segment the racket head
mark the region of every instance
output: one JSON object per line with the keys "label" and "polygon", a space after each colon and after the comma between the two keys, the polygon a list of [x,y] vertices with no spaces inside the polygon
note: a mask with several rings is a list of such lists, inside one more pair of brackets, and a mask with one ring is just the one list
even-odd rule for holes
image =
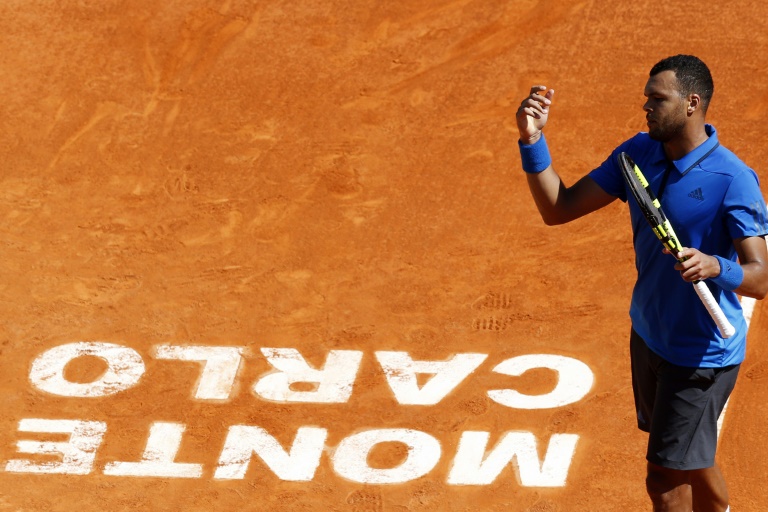
{"label": "racket head", "polygon": [[643,215],[660,241],[674,254],[681,250],[681,245],[671,225],[663,211],[660,202],[655,195],[643,173],[627,153],[621,152],[618,157],[618,162],[624,178]]}

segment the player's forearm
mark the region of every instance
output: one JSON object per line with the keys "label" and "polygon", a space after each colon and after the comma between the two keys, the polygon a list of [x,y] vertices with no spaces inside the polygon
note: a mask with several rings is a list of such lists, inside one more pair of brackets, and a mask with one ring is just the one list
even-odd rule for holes
{"label": "player's forearm", "polygon": [[761,236],[746,237],[734,239],[734,244],[738,257],[738,262],[727,260],[719,256],[715,256],[719,263],[715,274],[712,278],[721,288],[732,290],[740,295],[762,300],[768,295],[768,250],[765,239]]}
{"label": "player's forearm", "polygon": [[743,280],[740,286],[734,290],[737,294],[761,300],[765,298],[768,293],[768,265],[763,262],[751,262],[741,265],[743,273]]}
{"label": "player's forearm", "polygon": [[[723,289],[732,291],[740,295],[762,300],[768,293],[768,264],[762,260],[748,261],[741,263],[718,256],[706,256],[701,259],[702,263],[706,261],[706,265],[702,264],[700,268],[696,264],[697,259],[695,253],[693,257],[675,266],[679,269],[693,265],[688,271],[683,270],[683,276],[689,280],[703,278],[708,279]],[[684,249],[683,253],[686,257],[693,251],[689,249]]]}
{"label": "player's forearm", "polygon": [[548,225],[555,225],[567,222],[561,211],[559,202],[565,192],[566,188],[559,176],[550,165],[542,172],[535,174],[526,174],[528,185],[535,203],[543,221]]}
{"label": "player's forearm", "polygon": [[600,188],[587,174],[572,187],[566,187],[559,176],[552,167],[552,161],[543,133],[540,138],[529,144],[523,143],[532,140],[521,138],[519,144],[521,155],[522,166],[527,176],[528,185],[542,218],[547,225],[555,225],[569,222],[606,205],[615,199]]}
{"label": "player's forearm", "polygon": [[534,137],[524,137],[522,131],[519,145],[523,170],[526,172],[529,188],[542,218],[547,225],[553,225],[565,222],[559,212],[559,201],[562,194],[566,189],[559,177],[552,167],[552,161],[543,132],[537,131]]}

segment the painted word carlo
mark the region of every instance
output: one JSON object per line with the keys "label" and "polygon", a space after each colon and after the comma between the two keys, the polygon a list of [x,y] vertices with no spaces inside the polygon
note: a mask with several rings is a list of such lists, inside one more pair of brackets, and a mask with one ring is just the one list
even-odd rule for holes
{"label": "painted word carlo", "polygon": [[[329,456],[332,469],[341,477],[364,484],[399,484],[419,478],[432,471],[442,456],[441,442],[430,434],[412,429],[370,429],[351,434],[330,450],[326,445],[328,430],[314,426],[300,426],[287,450],[265,429],[255,425],[230,425],[212,478],[219,480],[242,480],[255,454],[282,481],[311,481],[324,455]],[[463,431],[446,482],[451,485],[489,485],[514,460],[520,485],[531,487],[564,487],[579,435],[553,433],[540,460],[537,439],[532,432],[512,431],[493,436],[495,444],[489,447],[492,433],[480,431]],[[128,346],[102,342],[78,342],[53,347],[34,359],[28,379],[35,388],[51,395],[86,399],[116,395],[137,385],[147,369],[140,354]],[[350,399],[364,353],[356,350],[329,350],[323,367],[311,367],[296,348],[260,348],[262,354],[273,369],[252,384],[252,393],[265,400],[282,403],[344,404]],[[108,426],[102,421],[28,418],[19,420],[18,432],[67,435],[65,442],[18,440],[17,452],[39,457],[8,459],[4,471],[18,473],[87,475],[93,472],[95,458]],[[397,404],[423,406],[437,404],[486,361],[488,354],[462,352],[442,361],[414,360],[408,352],[380,351],[373,352]],[[505,359],[491,370],[496,373],[515,377],[541,367],[555,372],[558,377],[554,389],[534,396],[511,389],[487,390],[486,395],[499,405],[519,409],[548,409],[566,406],[585,398],[595,379],[589,367],[575,358],[549,354],[528,354]],[[155,345],[151,353],[157,360],[199,362],[200,373],[193,389],[193,400],[222,402],[231,398],[245,353],[245,347],[222,346]],[[153,422],[141,461],[111,461],[101,468],[105,475],[131,477],[202,478],[203,464],[176,461],[186,425],[179,423]],[[77,358],[98,357],[106,363],[106,370],[92,382],[72,382],[66,378],[65,367]],[[381,443],[400,443],[408,447],[404,461],[391,468],[370,467],[367,456]],[[431,376],[420,386],[419,374]],[[41,455],[55,460],[39,461]]]}

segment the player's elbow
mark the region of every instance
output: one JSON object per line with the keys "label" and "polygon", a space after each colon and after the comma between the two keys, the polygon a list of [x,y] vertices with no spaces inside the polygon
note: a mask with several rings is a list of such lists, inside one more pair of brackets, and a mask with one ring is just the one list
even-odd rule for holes
{"label": "player's elbow", "polygon": [[754,298],[758,300],[761,300],[765,299],[768,294],[768,286],[765,285],[758,288],[753,295],[753,299]]}
{"label": "player's elbow", "polygon": [[543,220],[546,226],[555,226],[560,225],[565,223],[563,222],[558,219],[543,217]]}
{"label": "player's elbow", "polygon": [[[741,294],[740,295],[752,298],[752,299],[761,300],[766,299],[764,298],[768,295],[765,291],[749,290],[751,291],[739,293]],[[737,290],[737,294],[738,292],[740,290]]]}
{"label": "player's elbow", "polygon": [[768,295],[768,276],[765,276],[747,283],[742,283],[742,287],[736,292],[743,296],[747,296],[759,300],[764,300]]}
{"label": "player's elbow", "polygon": [[543,221],[548,226],[555,226],[568,223],[582,216],[585,212],[576,207],[563,197],[554,204],[544,204],[537,202],[538,210]]}
{"label": "player's elbow", "polygon": [[541,211],[541,217],[546,226],[554,226],[561,225],[566,223],[570,220],[566,216],[562,215],[557,212],[549,212]]}
{"label": "player's elbow", "polygon": [[768,265],[764,261],[761,267],[761,271],[759,275],[758,279],[753,280],[754,284],[753,287],[754,291],[753,298],[760,300],[765,299],[768,295]]}

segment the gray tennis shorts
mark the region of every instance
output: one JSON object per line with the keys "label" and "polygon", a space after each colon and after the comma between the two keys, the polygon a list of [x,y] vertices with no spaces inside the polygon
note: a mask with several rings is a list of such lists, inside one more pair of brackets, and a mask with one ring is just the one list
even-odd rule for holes
{"label": "gray tennis shorts", "polygon": [[647,460],[662,467],[681,470],[692,470],[710,467],[714,465],[718,434],[717,421],[735,385],[740,365],[717,368],[703,368],[681,367],[668,362],[650,350],[644,340],[632,330],[630,342],[633,388],[639,429],[649,433]]}

